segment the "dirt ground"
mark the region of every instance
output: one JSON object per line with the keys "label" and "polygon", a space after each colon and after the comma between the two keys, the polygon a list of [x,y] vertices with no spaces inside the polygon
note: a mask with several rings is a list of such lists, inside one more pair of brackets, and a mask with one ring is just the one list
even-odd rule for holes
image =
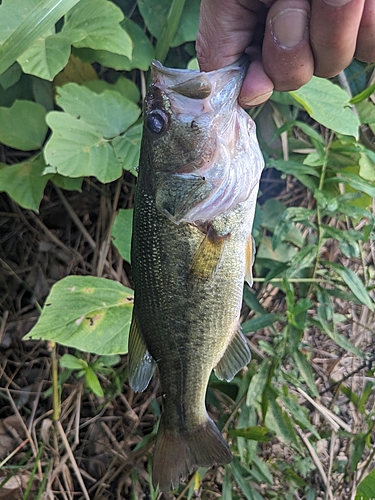
{"label": "dirt ground", "polygon": [[[53,422],[51,364],[63,354],[75,351],[43,342],[22,340],[38,319],[39,310],[53,283],[68,275],[95,275],[117,280],[128,286],[132,286],[130,269],[111,243],[110,231],[116,209],[132,207],[132,180],[130,176],[106,186],[84,180],[82,193],[62,191],[49,184],[46,189],[39,214],[22,209],[5,194],[0,192],[0,500],[29,498],[58,499],[84,498],[101,499],[153,498],[149,492],[149,464],[147,458],[152,449],[158,410],[155,400],[159,395],[159,383],[155,377],[145,393],[135,394],[126,384],[127,357],[123,356],[115,372],[98,375],[106,394],[105,398],[96,397],[85,388],[83,379],[72,375],[62,382],[61,413],[58,422]],[[339,431],[365,431],[364,417],[346,396],[330,385],[330,379],[339,380],[345,376],[353,391],[361,392],[367,380],[364,362],[339,348],[321,332],[311,329],[306,339],[311,349],[311,362],[321,395],[320,402],[308,401],[303,393],[299,395],[302,404],[307,404],[311,410],[314,427],[321,428],[324,424],[327,429],[315,452],[310,450],[316,467],[314,474],[317,491],[332,487],[336,492],[334,499],[350,499],[361,474],[361,467],[367,466],[368,451],[361,458],[358,469],[349,476],[333,465],[348,460],[354,440],[337,435]],[[355,345],[370,352],[375,349],[372,327],[375,319],[368,309],[337,298],[337,314],[350,312],[354,322],[341,328],[340,332],[352,340]],[[281,310],[285,307],[283,295],[273,285],[262,288],[260,298],[262,304],[269,312]],[[196,498],[220,498],[221,469],[207,473],[205,477],[204,495]],[[288,460],[289,450],[278,440],[263,446],[263,460]],[[259,352],[258,341],[271,337],[266,328],[252,336],[251,341],[254,352]],[[363,257],[367,265],[374,266],[375,252],[372,241]],[[368,409],[374,411],[373,394],[367,401]],[[245,305],[243,319],[251,318],[251,312]],[[279,198],[291,199],[291,194],[284,191]],[[332,257],[337,248],[327,248],[326,252]],[[340,417],[336,416],[336,407],[341,407]],[[186,498],[182,493],[178,498]]]}

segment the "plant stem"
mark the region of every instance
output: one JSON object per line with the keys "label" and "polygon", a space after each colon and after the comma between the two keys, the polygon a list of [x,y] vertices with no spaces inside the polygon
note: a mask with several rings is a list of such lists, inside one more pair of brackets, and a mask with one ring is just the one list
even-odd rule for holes
{"label": "plant stem", "polygon": [[186,0],[173,0],[170,8],[166,22],[162,30],[162,32],[157,42],[155,56],[160,62],[164,63],[166,57],[180,22],[181,17],[184,6]]}
{"label": "plant stem", "polygon": [[53,413],[52,417],[55,422],[59,420],[60,412],[59,390],[58,385],[58,370],[56,352],[56,342],[49,342],[49,347],[51,351],[51,361],[52,365],[51,369],[52,373],[52,383],[53,405]]}

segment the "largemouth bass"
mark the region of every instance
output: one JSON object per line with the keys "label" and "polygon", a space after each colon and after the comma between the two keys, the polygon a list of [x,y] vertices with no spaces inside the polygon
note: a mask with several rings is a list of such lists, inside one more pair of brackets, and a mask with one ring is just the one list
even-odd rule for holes
{"label": "largemouth bass", "polygon": [[135,301],[129,339],[129,384],[138,393],[146,388],[157,364],[161,384],[163,410],[156,441],[153,463],[153,482],[162,492],[173,488],[196,467],[230,463],[232,456],[228,445],[206,411],[205,395],[212,368],[220,379],[229,380],[250,361],[250,352],[239,323],[244,278],[251,284],[252,278],[253,247],[251,232],[263,159],[258,144],[253,121],[236,102],[248,64],[246,58],[226,68],[207,73],[166,68],[156,61],[152,62],[152,82],[145,100],[144,128],[138,179],[135,195],[132,250],[132,266],[135,289]]}

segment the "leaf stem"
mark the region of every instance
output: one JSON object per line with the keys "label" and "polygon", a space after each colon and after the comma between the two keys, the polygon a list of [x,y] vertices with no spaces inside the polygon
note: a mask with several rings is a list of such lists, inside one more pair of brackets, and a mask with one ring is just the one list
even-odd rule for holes
{"label": "leaf stem", "polygon": [[182,13],[186,0],[173,0],[169,11],[167,19],[163,28],[160,36],[157,42],[156,47],[155,57],[162,63],[164,63],[170,47],[179,25],[181,19]]}

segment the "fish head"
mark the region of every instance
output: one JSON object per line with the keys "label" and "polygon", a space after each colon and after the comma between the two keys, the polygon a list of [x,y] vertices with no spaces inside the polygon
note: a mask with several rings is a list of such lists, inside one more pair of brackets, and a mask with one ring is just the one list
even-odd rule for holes
{"label": "fish head", "polygon": [[[236,103],[248,64],[246,56],[235,64],[212,72],[204,72],[166,68],[158,61],[152,61],[152,81],[145,99],[144,126],[143,143],[148,152],[147,156],[152,173],[157,208],[175,223],[204,221],[228,209],[228,203],[224,206],[220,206],[223,195],[220,190],[225,189],[236,165],[231,165],[233,154],[243,143],[238,138],[237,114],[244,112],[246,124],[249,117]],[[219,200],[219,206],[215,205],[215,200]],[[226,198],[231,195],[226,191]],[[210,208],[206,210],[207,203]]]}

